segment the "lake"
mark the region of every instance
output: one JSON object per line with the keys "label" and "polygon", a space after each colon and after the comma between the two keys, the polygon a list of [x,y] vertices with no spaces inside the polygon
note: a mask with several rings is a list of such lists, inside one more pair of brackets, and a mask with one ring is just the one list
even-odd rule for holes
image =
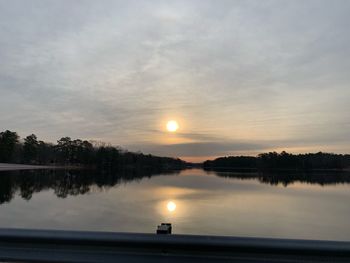
{"label": "lake", "polygon": [[205,171],[201,169],[189,169],[187,170],[166,172],[142,171],[106,173],[102,174],[95,171],[85,171],[41,170],[0,172],[0,227],[47,229],[82,230],[154,233],[157,225],[163,222],[172,222],[174,234],[228,235],[237,236],[287,238],[333,240],[350,240],[350,175],[345,173],[289,174],[282,173],[266,174],[238,171],[224,172]]}

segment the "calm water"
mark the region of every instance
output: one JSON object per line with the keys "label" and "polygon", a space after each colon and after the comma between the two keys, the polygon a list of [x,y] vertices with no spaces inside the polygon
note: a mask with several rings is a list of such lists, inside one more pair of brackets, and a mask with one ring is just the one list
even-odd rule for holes
{"label": "calm water", "polygon": [[175,233],[270,237],[339,240],[350,240],[350,174],[291,175],[260,175],[252,173],[223,173],[207,172],[198,168],[179,172],[157,173],[146,172],[130,173],[119,173],[111,175],[103,175],[85,171],[28,171],[0,172],[0,227],[9,227],[133,232],[142,232],[155,233],[156,225],[162,222],[171,222]]}

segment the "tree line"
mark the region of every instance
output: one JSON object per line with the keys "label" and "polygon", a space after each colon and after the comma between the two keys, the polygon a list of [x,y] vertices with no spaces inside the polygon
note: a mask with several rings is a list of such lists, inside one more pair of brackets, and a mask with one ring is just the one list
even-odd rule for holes
{"label": "tree line", "polygon": [[113,170],[122,167],[149,167],[174,168],[183,168],[187,163],[177,158],[163,157],[140,153],[130,152],[126,150],[99,142],[94,142],[78,139],[72,139],[69,137],[63,137],[58,140],[56,144],[48,143],[38,139],[35,134],[28,135],[22,141],[16,132],[7,130],[0,133],[0,162],[9,163],[55,165],[87,166],[107,170]]}
{"label": "tree line", "polygon": [[237,156],[221,157],[214,160],[208,160],[203,163],[203,167],[207,169],[218,168],[247,168],[263,170],[274,170],[278,169],[299,170],[301,171],[319,169],[334,169],[341,170],[350,168],[350,154],[343,155],[343,154],[326,153],[320,152],[316,153],[298,154],[291,154],[284,151],[280,153],[275,152],[263,153],[255,157],[243,156]]}

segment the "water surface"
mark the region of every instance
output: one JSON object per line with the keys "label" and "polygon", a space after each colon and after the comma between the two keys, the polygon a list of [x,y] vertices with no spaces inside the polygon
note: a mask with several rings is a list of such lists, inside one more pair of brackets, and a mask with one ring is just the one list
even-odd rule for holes
{"label": "water surface", "polygon": [[105,231],[154,233],[157,225],[162,222],[171,222],[175,234],[199,234],[268,237],[314,239],[335,240],[350,240],[350,175],[341,173],[297,174],[281,174],[265,175],[254,173],[232,172],[209,172],[199,169],[191,169],[182,171],[164,172],[118,172],[111,174],[100,174],[93,171],[22,171],[0,172],[0,227],[34,228],[39,229],[90,230]]}

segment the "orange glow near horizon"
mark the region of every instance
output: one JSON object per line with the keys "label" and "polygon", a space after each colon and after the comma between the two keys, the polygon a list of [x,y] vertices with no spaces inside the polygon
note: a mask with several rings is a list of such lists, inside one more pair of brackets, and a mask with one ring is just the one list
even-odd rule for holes
{"label": "orange glow near horizon", "polygon": [[185,161],[193,163],[200,163],[207,160],[213,160],[221,156],[180,156],[179,158]]}

